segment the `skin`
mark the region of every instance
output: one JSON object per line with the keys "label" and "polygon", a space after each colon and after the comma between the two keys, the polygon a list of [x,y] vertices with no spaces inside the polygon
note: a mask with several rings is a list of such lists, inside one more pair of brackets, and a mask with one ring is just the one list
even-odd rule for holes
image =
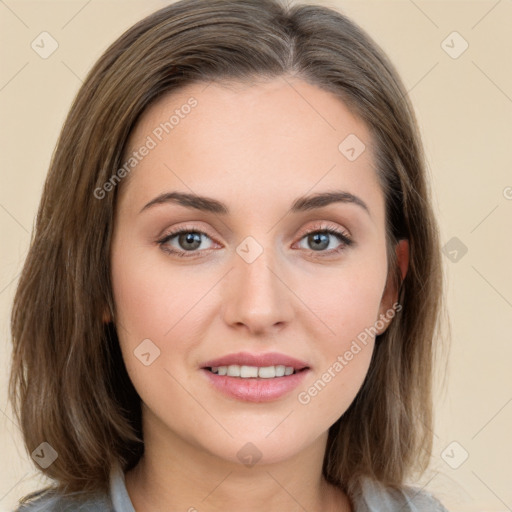
{"label": "skin", "polygon": [[[345,493],[324,481],[321,471],[329,427],[345,412],[357,394],[368,371],[374,344],[374,338],[307,404],[299,403],[297,393],[308,389],[348,349],[359,333],[376,322],[396,302],[396,291],[387,276],[384,199],[373,164],[372,141],[367,127],[335,96],[297,78],[280,78],[242,85],[194,84],[164,97],[144,112],[129,140],[127,155],[141,146],[156,127],[193,96],[199,103],[142,159],[120,186],[111,251],[115,317],[122,353],[130,378],[142,400],[145,455],[134,469],[126,474],[126,486],[137,511],[184,510],[205,512],[225,510],[261,511],[262,502],[267,512],[310,510],[353,510]],[[211,387],[199,368],[204,361],[239,351],[258,353],[277,351],[306,361],[311,369],[300,387],[273,402],[255,403],[228,398]],[[229,215],[204,212],[169,202],[140,210],[155,197],[171,190],[213,197],[229,206]],[[348,191],[367,203],[368,211],[353,203],[337,203],[305,212],[286,214],[297,197],[335,190]],[[187,252],[187,242],[177,236],[166,246],[193,256],[181,257],[165,252],[158,241],[173,228],[204,230],[200,247]],[[347,233],[354,243],[335,254],[328,251],[344,245],[332,234],[319,250],[305,233],[310,230],[320,231],[319,224]],[[337,147],[350,134],[356,134],[367,148],[355,161],[349,161]],[[133,352],[147,338],[160,349],[160,356],[146,367]],[[250,235],[264,252],[249,264],[235,250]],[[251,468],[241,463],[236,454],[248,441],[258,448],[262,458]],[[403,276],[407,270],[408,244],[404,241],[396,248]]]}

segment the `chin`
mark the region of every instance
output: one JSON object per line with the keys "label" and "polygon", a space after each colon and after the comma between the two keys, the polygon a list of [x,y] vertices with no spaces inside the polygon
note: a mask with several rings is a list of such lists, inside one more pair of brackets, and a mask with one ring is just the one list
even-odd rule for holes
{"label": "chin", "polygon": [[246,429],[243,435],[234,435],[234,438],[225,443],[221,447],[218,443],[214,446],[204,446],[213,455],[229,462],[243,465],[249,467],[276,464],[291,459],[305,449],[318,438],[318,434],[314,434],[309,435],[302,430],[300,435],[295,435],[290,433],[289,429],[283,428],[282,432],[276,432],[280,427],[275,431],[268,435],[268,431]]}

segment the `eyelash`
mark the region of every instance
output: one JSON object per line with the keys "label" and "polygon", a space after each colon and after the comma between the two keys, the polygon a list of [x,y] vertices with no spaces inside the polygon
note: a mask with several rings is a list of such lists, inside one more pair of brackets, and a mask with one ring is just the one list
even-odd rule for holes
{"label": "eyelash", "polygon": [[[347,233],[327,226],[314,226],[313,228],[302,235],[301,240],[311,234],[321,233],[335,236],[341,243],[341,244],[338,248],[325,251],[315,251],[311,250],[307,251],[321,257],[334,255],[343,251],[354,243]],[[165,234],[163,238],[157,240],[157,243],[164,252],[181,257],[195,257],[196,253],[203,252],[198,250],[188,251],[178,251],[170,248],[165,244],[175,237],[183,233],[193,233],[203,235],[211,239],[213,239],[206,233],[193,227],[186,227]],[[202,251],[208,251],[211,249],[206,249]]]}

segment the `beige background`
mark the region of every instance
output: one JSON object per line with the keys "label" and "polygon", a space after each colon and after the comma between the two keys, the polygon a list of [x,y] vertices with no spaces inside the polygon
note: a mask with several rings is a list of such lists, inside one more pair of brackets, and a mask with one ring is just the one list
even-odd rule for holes
{"label": "beige background", "polygon": [[[430,471],[418,483],[438,495],[451,511],[512,511],[512,380],[510,368],[512,361],[512,152],[512,1],[333,1],[321,2],[344,11],[370,33],[392,58],[402,76],[417,111],[428,158],[444,245],[455,236],[460,247],[448,245],[446,263],[448,308],[452,327],[452,345],[446,386],[439,385],[436,394],[435,450]],[[18,497],[44,483],[25,450],[5,396],[10,350],[9,311],[22,263],[25,257],[45,175],[62,122],[83,77],[108,44],[133,23],[166,3],[158,0],[134,1],[37,1],[0,0],[0,46],[2,65],[0,74],[1,152],[0,226],[1,232],[0,275],[0,461],[0,511],[12,510]],[[49,32],[59,45],[53,54],[44,60],[30,46],[43,30]],[[463,256],[460,243],[468,249]],[[469,46],[461,55],[465,40]]]}

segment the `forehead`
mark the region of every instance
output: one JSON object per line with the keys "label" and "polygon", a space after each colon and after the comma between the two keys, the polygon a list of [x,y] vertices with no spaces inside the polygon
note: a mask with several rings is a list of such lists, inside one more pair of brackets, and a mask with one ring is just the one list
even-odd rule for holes
{"label": "forehead", "polygon": [[127,143],[124,161],[146,144],[152,148],[137,164],[123,187],[129,195],[150,200],[151,194],[162,193],[162,188],[179,189],[204,195],[214,186],[218,190],[223,190],[234,199],[241,189],[253,194],[263,186],[268,194],[281,194],[283,190],[299,196],[318,186],[323,189],[341,186],[356,189],[374,189],[378,182],[373,159],[373,141],[366,125],[350,111],[343,101],[332,93],[294,77],[282,77],[253,83],[230,82],[194,83],[161,97],[142,114]]}

